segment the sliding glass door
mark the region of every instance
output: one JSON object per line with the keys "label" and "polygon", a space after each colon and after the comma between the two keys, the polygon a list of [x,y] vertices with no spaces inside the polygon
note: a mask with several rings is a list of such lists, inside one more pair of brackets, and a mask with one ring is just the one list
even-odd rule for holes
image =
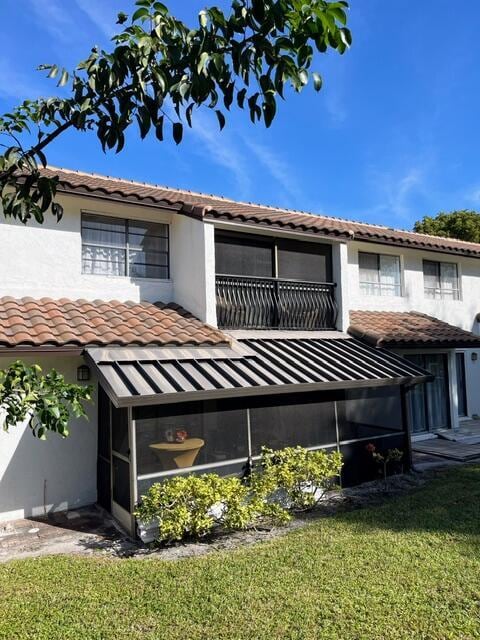
{"label": "sliding glass door", "polygon": [[446,354],[432,353],[434,354],[418,354],[404,355],[409,360],[427,370],[435,376],[433,381],[416,386],[408,392],[411,425],[413,432],[427,432],[450,427],[449,402],[448,369],[447,358]]}

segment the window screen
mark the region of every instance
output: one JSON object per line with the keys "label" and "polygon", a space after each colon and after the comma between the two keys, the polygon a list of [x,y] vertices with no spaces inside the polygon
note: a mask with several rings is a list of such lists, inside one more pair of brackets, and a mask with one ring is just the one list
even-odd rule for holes
{"label": "window screen", "polygon": [[359,272],[360,290],[367,295],[396,296],[401,296],[401,279],[400,260],[399,256],[396,256],[359,252]]}
{"label": "window screen", "polygon": [[164,224],[142,222],[84,213],[82,217],[82,273],[91,274],[121,276],[128,276],[136,278],[148,278],[167,279],[169,275],[169,248],[168,225]]}
{"label": "window screen", "polygon": [[339,441],[347,441],[362,438],[374,437],[378,435],[383,435],[393,431],[399,431],[403,430],[402,415],[402,408],[399,387],[388,386],[376,388],[345,391],[345,398],[337,403],[337,410],[339,430]]}
{"label": "window screen", "polygon": [[118,219],[89,214],[82,214],[82,273],[106,275],[126,275],[126,221]]}
{"label": "window screen", "polygon": [[301,446],[308,447],[336,443],[335,407],[333,402],[319,402],[283,404],[281,399],[274,399],[272,403],[265,406],[258,406],[250,410],[250,418],[253,456],[260,454],[262,446],[278,449],[290,446]]}
{"label": "window screen", "polygon": [[113,500],[122,507],[129,512],[131,508],[130,503],[130,467],[129,463],[113,455],[112,461],[113,469]]}
{"label": "window screen", "polygon": [[98,392],[98,455],[103,457],[108,460],[110,459],[110,401],[104,390],[99,385]]}
{"label": "window screen", "polygon": [[274,249],[272,243],[257,237],[237,234],[233,235],[216,234],[215,241],[215,250],[216,270],[217,274],[228,275],[270,277],[274,276]]}
{"label": "window screen", "polygon": [[331,253],[331,249],[330,245],[290,240],[278,240],[277,244],[278,270],[278,277],[280,278],[319,282],[331,282],[332,278]]}
{"label": "window screen", "polygon": [[205,464],[212,464],[240,458],[247,458],[248,454],[247,419],[245,410],[236,406],[213,401],[203,403],[197,402],[178,405],[162,405],[135,409],[137,470],[139,475],[158,473],[175,469],[183,469]]}
{"label": "window screen", "polygon": [[117,452],[125,456],[129,456],[128,414],[127,408],[117,408],[112,405],[112,449]]}
{"label": "window screen", "polygon": [[460,296],[457,265],[453,263],[429,261],[425,260],[423,263],[424,279],[424,285],[425,297],[431,299],[442,299],[459,300]]}
{"label": "window screen", "polygon": [[135,221],[129,221],[128,226],[128,244],[129,266],[129,275],[133,277],[144,277],[164,279],[168,278],[168,268],[169,260],[168,253],[169,249],[168,226],[164,224],[146,223]]}

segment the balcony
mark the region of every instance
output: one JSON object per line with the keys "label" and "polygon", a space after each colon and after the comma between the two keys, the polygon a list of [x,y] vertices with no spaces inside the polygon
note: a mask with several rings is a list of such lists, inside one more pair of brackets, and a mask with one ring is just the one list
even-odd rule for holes
{"label": "balcony", "polygon": [[226,329],[273,329],[296,330],[323,330],[335,328],[338,310],[334,294],[335,284],[250,276],[216,275],[216,302],[218,327]]}

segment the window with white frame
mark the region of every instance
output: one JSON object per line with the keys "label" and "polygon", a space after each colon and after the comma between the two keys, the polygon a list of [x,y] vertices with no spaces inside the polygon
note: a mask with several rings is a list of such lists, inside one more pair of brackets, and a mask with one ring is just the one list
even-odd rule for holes
{"label": "window with white frame", "polygon": [[425,297],[431,299],[460,300],[460,291],[457,264],[448,262],[443,262],[423,260],[424,288]]}
{"label": "window with white frame", "polygon": [[169,236],[167,224],[138,221],[87,213],[82,213],[81,229],[82,241],[82,273],[89,274],[123,276],[128,276],[134,278],[146,278],[169,279]]}
{"label": "window with white frame", "polygon": [[401,278],[400,257],[398,256],[359,252],[359,274],[360,288],[361,292],[367,295],[392,296],[401,296]]}

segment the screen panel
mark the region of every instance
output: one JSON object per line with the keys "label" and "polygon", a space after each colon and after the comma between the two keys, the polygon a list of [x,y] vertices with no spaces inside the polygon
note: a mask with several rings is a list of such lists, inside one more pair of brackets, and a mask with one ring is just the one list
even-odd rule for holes
{"label": "screen panel", "polygon": [[326,244],[279,239],[277,242],[278,278],[317,282],[332,282],[332,269],[331,246]]}
{"label": "screen panel", "polygon": [[215,250],[216,274],[228,275],[270,277],[274,277],[274,249],[271,241],[260,237],[243,234],[227,234],[215,233]]}

